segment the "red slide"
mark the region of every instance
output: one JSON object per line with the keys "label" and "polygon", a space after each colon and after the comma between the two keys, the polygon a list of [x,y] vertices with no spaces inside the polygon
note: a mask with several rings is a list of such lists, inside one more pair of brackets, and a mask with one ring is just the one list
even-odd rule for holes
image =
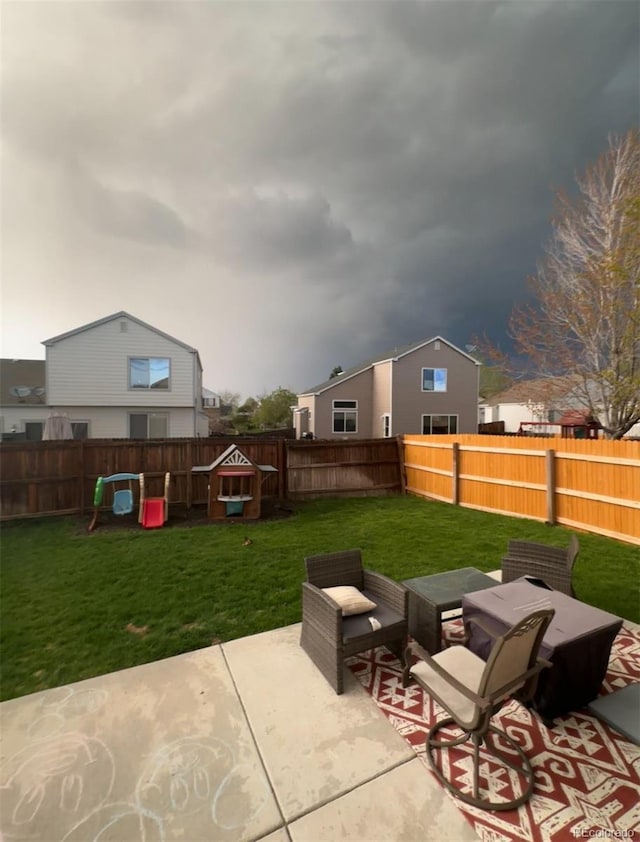
{"label": "red slide", "polygon": [[142,526],[145,528],[153,528],[162,527],[164,522],[164,507],[165,503],[163,498],[150,498],[143,501],[143,507]]}

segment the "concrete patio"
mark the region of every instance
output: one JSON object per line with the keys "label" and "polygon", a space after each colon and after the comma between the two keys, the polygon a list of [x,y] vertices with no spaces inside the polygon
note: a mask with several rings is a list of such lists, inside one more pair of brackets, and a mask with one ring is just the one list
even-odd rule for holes
{"label": "concrete patio", "polygon": [[299,624],[9,701],[0,705],[2,735],[0,745],[0,823],[3,839],[37,842],[197,842],[255,840],[278,842],[333,842],[337,839],[389,842],[431,839],[440,842],[476,842],[476,834],[418,758],[347,669],[345,694],[338,698],[299,646]]}

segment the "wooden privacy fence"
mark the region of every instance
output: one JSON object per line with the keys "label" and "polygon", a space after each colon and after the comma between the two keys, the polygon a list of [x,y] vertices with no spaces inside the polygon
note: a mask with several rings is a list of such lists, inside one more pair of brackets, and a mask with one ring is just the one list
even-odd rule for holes
{"label": "wooden privacy fence", "polygon": [[406,489],[409,493],[486,511],[556,523],[612,537],[640,545],[640,441],[575,440],[556,438],[461,436],[405,436],[403,441]]}
{"label": "wooden privacy fence", "polygon": [[[169,503],[190,507],[195,504],[206,503],[208,474],[191,474],[192,466],[209,465],[234,442],[251,459],[259,464],[272,464],[279,472],[265,476],[263,494],[286,497],[286,462],[284,439],[255,441],[238,439],[197,438],[199,439],[58,441],[3,444],[0,448],[0,518],[4,520],[39,516],[84,513],[92,507],[96,478],[122,472],[143,473],[148,496],[162,496],[165,471],[171,472]],[[112,490],[108,485],[105,489],[104,504],[110,506]]]}
{"label": "wooden privacy fence", "polygon": [[308,499],[330,495],[350,496],[377,495],[401,492],[400,439],[391,438],[371,440],[287,442],[287,480],[288,496],[293,499]]}
{"label": "wooden privacy fence", "polygon": [[[54,515],[83,514],[92,508],[96,478],[122,472],[144,473],[148,496],[162,496],[165,471],[171,473],[169,505],[191,506],[206,503],[208,474],[191,474],[191,467],[210,464],[234,442],[253,462],[275,466],[278,472],[264,476],[263,495],[299,499],[328,495],[383,494],[401,491],[400,449],[397,439],[328,442],[320,441],[300,442],[277,439],[266,440],[202,438],[198,439],[138,440],[99,440],[8,443],[0,445],[0,519],[5,520]],[[103,504],[110,507],[113,489],[106,486]]]}

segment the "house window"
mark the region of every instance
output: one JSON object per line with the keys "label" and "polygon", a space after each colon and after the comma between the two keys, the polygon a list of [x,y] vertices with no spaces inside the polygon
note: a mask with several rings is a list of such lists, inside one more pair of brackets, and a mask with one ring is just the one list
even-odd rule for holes
{"label": "house window", "polygon": [[170,387],[170,360],[167,358],[152,358],[129,358],[129,386],[133,389],[159,389],[168,390]]}
{"label": "house window", "polygon": [[357,433],[357,400],[333,400],[332,427],[334,433]]}
{"label": "house window", "polygon": [[383,429],[383,437],[387,438],[391,436],[391,416],[389,413],[385,413],[382,417]]}
{"label": "house window", "polygon": [[422,415],[422,433],[426,435],[433,434],[453,434],[457,433],[458,423],[458,415]]}
{"label": "house window", "polygon": [[168,437],[168,415],[157,413],[131,413],[129,416],[129,437],[133,439],[159,439]]}
{"label": "house window", "polygon": [[39,421],[36,422],[32,421],[24,421],[25,439],[28,441],[41,441],[43,436],[44,423]]}
{"label": "house window", "polygon": [[84,440],[88,439],[88,432],[89,426],[88,422],[82,422],[72,421],[71,425],[73,433],[73,438],[76,440]]}
{"label": "house window", "polygon": [[447,392],[447,368],[422,368],[422,391],[433,392]]}

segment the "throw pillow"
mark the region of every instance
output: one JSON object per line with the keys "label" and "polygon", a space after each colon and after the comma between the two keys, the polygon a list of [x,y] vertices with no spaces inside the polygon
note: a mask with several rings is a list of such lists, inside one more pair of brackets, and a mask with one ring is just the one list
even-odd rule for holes
{"label": "throw pillow", "polygon": [[343,616],[347,616],[364,613],[372,610],[376,608],[376,604],[366,597],[356,588],[352,586],[340,586],[336,587],[324,588],[323,591],[335,601],[342,609]]}

